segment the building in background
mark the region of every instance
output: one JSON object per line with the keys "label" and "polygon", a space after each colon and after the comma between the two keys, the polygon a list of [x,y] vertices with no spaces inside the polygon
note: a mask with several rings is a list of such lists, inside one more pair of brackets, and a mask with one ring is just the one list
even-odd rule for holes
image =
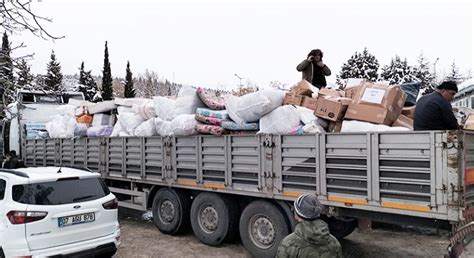
{"label": "building in background", "polygon": [[467,107],[473,109],[474,109],[474,79],[470,79],[458,85],[459,91],[455,96],[452,102],[452,106],[455,107]]}

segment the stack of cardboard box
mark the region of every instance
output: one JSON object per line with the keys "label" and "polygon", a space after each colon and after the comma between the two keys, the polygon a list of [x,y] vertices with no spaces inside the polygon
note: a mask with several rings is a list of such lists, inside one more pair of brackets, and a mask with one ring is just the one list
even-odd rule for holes
{"label": "stack of cardboard box", "polygon": [[317,98],[312,98],[313,86],[308,82],[303,80],[293,87],[285,98],[284,104],[291,104],[303,106],[313,110],[315,115],[329,121],[328,132],[339,132],[342,124],[342,120],[356,120],[391,126],[401,126],[413,129],[413,116],[415,107],[404,108],[406,98],[406,94],[401,90],[399,86],[389,86],[370,82],[366,80],[359,81],[359,84],[347,85],[344,91],[335,89],[328,89],[324,88],[318,91]]}

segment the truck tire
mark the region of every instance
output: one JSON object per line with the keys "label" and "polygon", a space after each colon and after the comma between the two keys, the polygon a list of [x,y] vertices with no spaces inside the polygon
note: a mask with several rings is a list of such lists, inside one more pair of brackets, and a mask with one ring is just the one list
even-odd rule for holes
{"label": "truck tire", "polygon": [[225,196],[213,193],[203,192],[198,195],[193,201],[191,208],[191,224],[194,234],[202,243],[213,246],[219,245],[225,240],[230,240],[235,236],[238,229],[238,211],[237,204]]}
{"label": "truck tire", "polygon": [[285,214],[280,207],[264,200],[257,200],[246,206],[241,215],[239,228],[241,239],[246,249],[250,252],[253,257],[275,257],[279,245],[282,239],[290,233],[290,226]]}
{"label": "truck tire", "polygon": [[153,215],[153,221],[154,223],[162,233],[172,235],[180,233],[189,228],[189,219],[190,205],[191,201],[189,195],[183,191],[174,189],[162,188],[156,194],[153,201],[152,211]]}
{"label": "truck tire", "polygon": [[331,234],[339,240],[340,240],[352,233],[355,229],[357,227],[358,223],[356,219],[342,220],[332,217],[322,217],[322,219],[328,223],[329,230]]}

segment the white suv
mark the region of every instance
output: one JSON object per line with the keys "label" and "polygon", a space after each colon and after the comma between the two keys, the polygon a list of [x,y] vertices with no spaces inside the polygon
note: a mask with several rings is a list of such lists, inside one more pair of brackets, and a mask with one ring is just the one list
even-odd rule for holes
{"label": "white suv", "polygon": [[85,256],[89,257],[100,256],[112,256],[120,244],[120,230],[117,218],[118,212],[118,202],[98,174],[79,169],[52,167],[36,167],[11,170],[0,169],[0,257],[16,257],[75,256]]}

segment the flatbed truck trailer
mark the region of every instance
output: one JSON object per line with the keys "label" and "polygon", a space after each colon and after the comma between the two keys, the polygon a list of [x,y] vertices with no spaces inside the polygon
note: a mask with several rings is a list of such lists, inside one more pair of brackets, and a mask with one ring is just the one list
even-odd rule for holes
{"label": "flatbed truck trailer", "polygon": [[154,222],[160,231],[166,234],[177,234],[191,228],[198,239],[207,245],[218,245],[229,239],[240,237],[247,250],[255,257],[274,257],[279,243],[295,226],[291,203],[302,194],[316,194],[324,207],[322,218],[328,222],[332,234],[341,239],[353,231],[361,219],[391,223],[448,229],[452,232],[450,248],[457,248],[465,236],[474,232],[474,133],[467,131],[414,131],[402,132],[325,133],[313,135],[254,135],[137,137],[23,140],[21,146],[22,157],[27,166],[62,166],[86,168],[101,173],[110,189],[118,197],[120,206],[143,211],[152,210]]}

